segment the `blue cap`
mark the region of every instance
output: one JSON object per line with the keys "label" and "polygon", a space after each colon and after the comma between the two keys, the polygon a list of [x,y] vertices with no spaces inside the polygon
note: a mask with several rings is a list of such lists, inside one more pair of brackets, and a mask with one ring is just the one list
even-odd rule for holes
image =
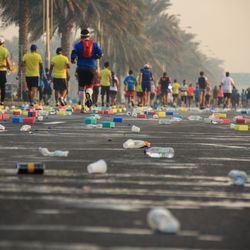
{"label": "blue cap", "polygon": [[31,51],[33,51],[37,50],[37,45],[33,44],[32,44],[30,48]]}

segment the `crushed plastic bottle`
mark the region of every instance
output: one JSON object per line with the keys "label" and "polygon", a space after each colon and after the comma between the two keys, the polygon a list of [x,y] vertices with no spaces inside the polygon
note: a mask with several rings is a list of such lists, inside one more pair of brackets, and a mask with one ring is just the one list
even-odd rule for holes
{"label": "crushed plastic bottle", "polygon": [[245,184],[248,180],[248,176],[246,172],[237,170],[231,170],[228,175],[231,179],[231,180],[234,185],[242,186],[246,185]]}
{"label": "crushed plastic bottle", "polygon": [[51,115],[55,115],[56,113],[55,109],[54,111],[53,109],[52,112],[51,110],[49,114]]}
{"label": "crushed plastic bottle", "polygon": [[87,123],[86,128],[90,129],[97,128],[103,128],[103,125],[101,124],[88,124]]}
{"label": "crushed plastic bottle", "polygon": [[148,149],[146,149],[145,153],[152,158],[173,158],[175,153],[173,148],[171,147],[152,147]]}
{"label": "crushed plastic bottle", "polygon": [[31,126],[29,125],[23,125],[20,129],[21,132],[27,132],[31,130]]}
{"label": "crushed plastic bottle", "polygon": [[39,116],[37,117],[38,121],[43,121],[43,116]]}
{"label": "crushed plastic bottle", "polygon": [[164,119],[160,119],[158,123],[160,124],[158,125],[171,125],[171,120]]}
{"label": "crushed plastic bottle", "polygon": [[140,131],[140,128],[134,125],[131,127],[131,131],[137,133],[141,132]]}
{"label": "crushed plastic bottle", "polygon": [[4,126],[0,124],[0,131],[5,131],[6,130],[5,126]]}
{"label": "crushed plastic bottle", "polygon": [[158,231],[164,233],[168,233],[172,234],[177,233],[180,229],[180,224],[179,222],[173,215],[170,211],[164,208],[160,207],[157,207],[150,210],[147,216],[147,222],[151,229],[155,231]]}
{"label": "crushed plastic bottle", "polygon": [[188,117],[188,120],[193,121],[199,121],[203,119],[201,116],[196,115],[192,115]]}
{"label": "crushed plastic bottle", "polygon": [[88,173],[92,174],[97,173],[97,174],[106,173],[107,171],[107,163],[103,160],[99,160],[95,162],[88,165],[87,168]]}
{"label": "crushed plastic bottle", "polygon": [[230,125],[231,130],[232,129],[234,129],[236,124],[232,123]]}
{"label": "crushed plastic bottle", "polygon": [[182,118],[178,116],[175,116],[171,118],[171,121],[178,122],[182,121]]}
{"label": "crushed plastic bottle", "polygon": [[147,147],[150,147],[150,142],[147,141],[137,140],[128,139],[127,141],[123,143],[123,148],[128,149],[135,149]]}
{"label": "crushed plastic bottle", "polygon": [[57,150],[53,152],[51,152],[46,148],[39,147],[39,150],[42,155],[45,156],[61,157],[67,157],[69,153],[69,151],[63,151]]}

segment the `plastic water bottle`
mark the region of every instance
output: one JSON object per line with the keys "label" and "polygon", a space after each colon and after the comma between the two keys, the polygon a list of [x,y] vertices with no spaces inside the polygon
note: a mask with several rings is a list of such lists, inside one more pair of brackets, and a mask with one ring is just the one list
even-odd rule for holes
{"label": "plastic water bottle", "polygon": [[97,128],[101,128],[104,126],[101,124],[88,124],[87,123],[86,128],[90,129]]}
{"label": "plastic water bottle", "polygon": [[6,127],[0,124],[0,131],[5,131],[6,128],[4,128]]}
{"label": "plastic water bottle", "polygon": [[158,123],[160,124],[158,125],[171,125],[171,120],[164,119],[160,119]]}
{"label": "plastic water bottle", "polygon": [[137,133],[141,132],[140,131],[140,128],[134,125],[131,127],[131,131]]}
{"label": "plastic water bottle", "polygon": [[202,117],[197,115],[192,115],[194,116],[190,116],[189,115],[188,120],[193,121],[198,121],[202,120]]}
{"label": "plastic water bottle", "polygon": [[234,185],[243,186],[244,186],[248,179],[248,176],[246,172],[237,170],[231,170],[228,175],[231,179],[231,180]]}
{"label": "plastic water bottle", "polygon": [[173,158],[174,156],[174,149],[171,147],[152,147],[146,150],[146,154],[152,158]]}
{"label": "plastic water bottle", "polygon": [[40,153],[44,156],[63,157],[67,157],[69,153],[69,151],[65,151],[57,150],[53,152],[51,152],[46,148],[39,147],[39,149]]}
{"label": "plastic water bottle", "polygon": [[31,130],[31,126],[29,125],[23,125],[20,129],[21,132],[27,132]]}
{"label": "plastic water bottle", "polygon": [[158,207],[150,210],[147,216],[147,220],[148,224],[152,230],[157,231],[163,232],[164,233],[175,233],[180,230],[180,225],[179,221],[175,218],[169,210],[159,207]]}
{"label": "plastic water bottle", "polygon": [[103,160],[99,160],[95,162],[88,165],[87,168],[88,173],[92,174],[96,173],[100,174],[102,173],[106,173],[107,171],[107,165],[105,161]]}
{"label": "plastic water bottle", "polygon": [[131,139],[127,140],[127,141],[123,143],[123,148],[128,149],[135,149],[147,147],[150,147],[150,143],[146,141],[138,140],[134,140]]}

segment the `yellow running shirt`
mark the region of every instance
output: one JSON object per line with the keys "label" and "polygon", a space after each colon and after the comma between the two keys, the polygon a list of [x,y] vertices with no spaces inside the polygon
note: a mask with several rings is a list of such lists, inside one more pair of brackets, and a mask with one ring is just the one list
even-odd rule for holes
{"label": "yellow running shirt", "polygon": [[67,66],[69,63],[69,61],[67,57],[61,54],[60,54],[53,57],[51,63],[54,66],[53,71],[53,76],[54,78],[65,79],[67,78]]}
{"label": "yellow running shirt", "polygon": [[104,68],[106,69],[101,70],[100,74],[101,82],[101,86],[110,86],[111,72],[108,68]]}
{"label": "yellow running shirt", "polygon": [[40,75],[40,66],[39,66],[42,61],[41,55],[36,52],[27,52],[23,57],[23,61],[25,64],[25,76],[28,77],[39,77]]}
{"label": "yellow running shirt", "polygon": [[174,82],[172,85],[172,94],[179,94],[180,90],[180,84],[178,82]]}
{"label": "yellow running shirt", "polygon": [[2,45],[0,45],[0,71],[7,71],[7,66],[6,68],[7,64],[6,61],[8,54],[8,49],[6,48]]}

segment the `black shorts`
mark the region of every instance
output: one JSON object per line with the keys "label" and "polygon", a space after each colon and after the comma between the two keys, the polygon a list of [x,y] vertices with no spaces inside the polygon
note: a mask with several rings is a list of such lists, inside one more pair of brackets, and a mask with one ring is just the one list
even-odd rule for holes
{"label": "black shorts", "polygon": [[26,81],[28,89],[30,90],[35,87],[36,88],[38,88],[39,82],[39,77],[26,77]]}
{"label": "black shorts", "polygon": [[87,69],[77,68],[76,72],[78,77],[79,88],[80,87],[84,87],[90,85],[94,84],[93,83],[94,77],[96,73],[96,70],[94,69]]}
{"label": "black shorts", "polygon": [[111,97],[116,97],[117,93],[117,91],[110,90],[110,92],[109,92]]}
{"label": "black shorts", "polygon": [[142,82],[142,87],[143,93],[147,92],[151,92],[151,83],[149,82]]}
{"label": "black shorts", "polygon": [[101,86],[101,95],[109,94],[110,92],[110,86]]}
{"label": "black shorts", "polygon": [[186,102],[187,98],[187,96],[181,96],[181,101]]}
{"label": "black shorts", "polygon": [[67,83],[66,79],[60,78],[53,78],[53,87],[55,91],[62,91],[67,90]]}
{"label": "black shorts", "polygon": [[7,76],[7,71],[0,71],[0,85],[4,85],[7,81],[6,74]]}
{"label": "black shorts", "polygon": [[224,98],[231,98],[231,93],[224,93]]}
{"label": "black shorts", "polygon": [[143,92],[138,92],[136,93],[137,97],[142,98],[143,96]]}
{"label": "black shorts", "polygon": [[164,95],[168,94],[169,93],[169,89],[164,88],[162,89],[161,90],[161,94]]}
{"label": "black shorts", "polygon": [[179,95],[177,94],[173,94],[173,98],[177,98]]}

